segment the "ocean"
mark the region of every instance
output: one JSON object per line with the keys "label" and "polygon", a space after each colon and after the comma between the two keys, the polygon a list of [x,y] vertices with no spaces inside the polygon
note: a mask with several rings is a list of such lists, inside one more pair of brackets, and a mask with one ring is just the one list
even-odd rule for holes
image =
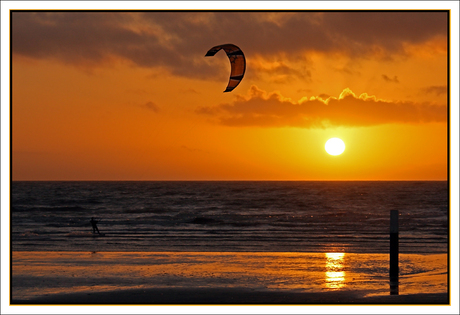
{"label": "ocean", "polygon": [[[447,181],[230,181],[106,181],[22,182],[14,181],[11,186],[11,247],[13,251],[164,252],[286,252],[325,253],[329,252],[385,254],[389,252],[390,210],[399,210],[399,221],[400,253],[415,254],[443,254],[448,252],[449,242],[449,186]],[[93,234],[90,220],[93,216],[98,222],[98,227],[103,236]]]}

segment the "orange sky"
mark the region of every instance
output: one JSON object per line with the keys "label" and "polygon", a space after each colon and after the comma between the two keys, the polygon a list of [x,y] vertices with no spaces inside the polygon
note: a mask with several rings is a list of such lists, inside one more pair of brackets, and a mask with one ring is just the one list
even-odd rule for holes
{"label": "orange sky", "polygon": [[[448,35],[449,23],[447,11],[392,12],[191,12],[12,12],[12,170],[13,180],[446,180],[448,172]],[[212,57],[203,57],[210,47],[231,42],[244,50],[247,62],[246,74],[241,84],[230,93],[223,93],[227,83],[230,65],[223,51]],[[339,137],[346,143],[346,150],[341,156],[329,156],[324,149],[324,144],[330,137]]]}

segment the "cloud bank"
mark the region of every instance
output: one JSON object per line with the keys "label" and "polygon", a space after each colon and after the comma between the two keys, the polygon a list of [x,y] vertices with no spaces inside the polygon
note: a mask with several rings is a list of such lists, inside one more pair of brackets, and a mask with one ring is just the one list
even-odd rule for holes
{"label": "cloud bank", "polygon": [[216,118],[220,124],[230,126],[286,127],[314,128],[370,126],[395,123],[407,123],[411,124],[437,122],[447,122],[447,106],[409,102],[397,102],[378,99],[374,96],[370,96],[365,93],[358,96],[349,89],[344,89],[340,96],[323,99],[319,97],[304,98],[296,101],[283,97],[279,92],[268,93],[252,86],[247,96],[238,96],[233,103],[222,104],[216,107],[201,107],[197,109],[197,113]]}
{"label": "cloud bank", "polygon": [[[404,54],[407,46],[421,44],[440,39],[447,48],[448,20],[448,11],[388,12],[310,12],[306,11],[288,12],[228,12],[224,11],[208,12],[160,12],[156,11],[134,12],[48,12],[18,11],[12,13],[12,49],[14,54],[39,59],[56,59],[69,64],[96,66],[115,58],[127,60],[140,67],[161,67],[176,75],[198,78],[214,77],[218,71],[204,55],[210,47],[230,42],[239,45],[248,56],[272,59],[276,56],[291,59],[299,58],[307,52],[334,53],[346,54],[353,57],[364,57],[377,54],[385,58],[393,54]],[[284,73],[293,71],[281,63],[277,69],[265,69]],[[296,74],[308,77],[308,72]]]}

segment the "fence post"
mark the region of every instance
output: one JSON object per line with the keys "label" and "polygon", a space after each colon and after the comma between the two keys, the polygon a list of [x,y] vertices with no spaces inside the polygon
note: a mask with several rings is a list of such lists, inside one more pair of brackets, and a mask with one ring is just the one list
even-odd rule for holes
{"label": "fence post", "polygon": [[390,215],[390,272],[389,270],[390,276],[390,295],[399,295],[399,222],[398,224],[399,210],[391,210]]}

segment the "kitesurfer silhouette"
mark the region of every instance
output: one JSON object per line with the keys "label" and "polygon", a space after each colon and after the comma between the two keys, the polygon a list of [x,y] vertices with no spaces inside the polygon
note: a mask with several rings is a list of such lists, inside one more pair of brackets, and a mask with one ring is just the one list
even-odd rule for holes
{"label": "kitesurfer silhouette", "polygon": [[93,229],[93,234],[97,233],[96,232],[96,230],[99,235],[100,233],[100,231],[98,229],[97,224],[99,221],[94,220],[93,216],[90,221],[91,224]]}

